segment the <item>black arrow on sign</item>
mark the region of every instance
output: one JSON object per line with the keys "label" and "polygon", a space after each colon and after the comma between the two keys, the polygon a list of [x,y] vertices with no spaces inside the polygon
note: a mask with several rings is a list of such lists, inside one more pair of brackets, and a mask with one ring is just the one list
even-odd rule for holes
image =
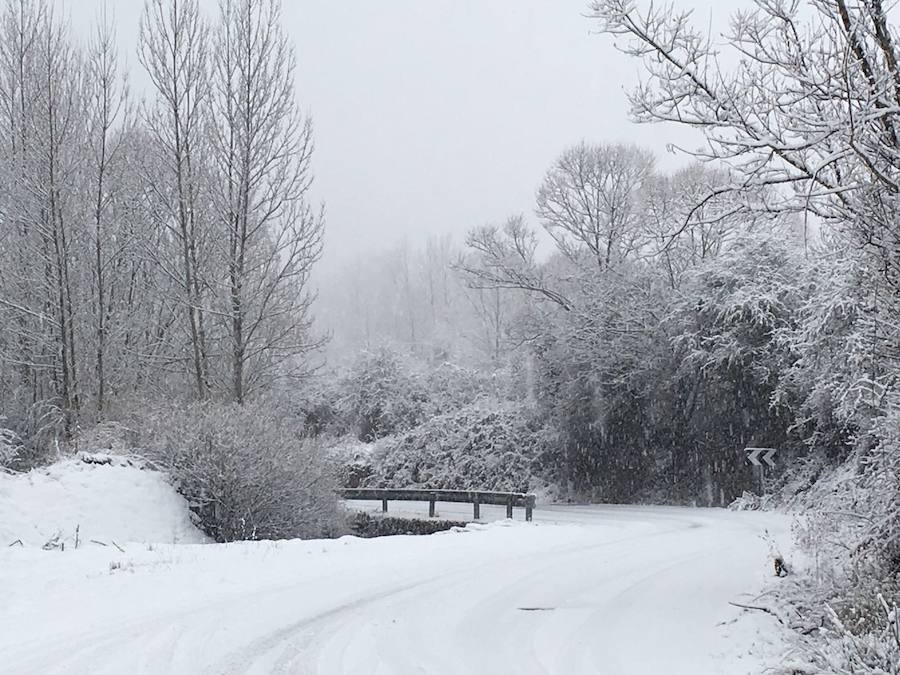
{"label": "black arrow on sign", "polygon": [[763,448],[749,447],[744,449],[748,454],[748,459],[754,466],[763,466],[759,458],[761,454],[764,462],[771,468],[775,468],[775,464],[773,458],[778,449],[774,448]]}

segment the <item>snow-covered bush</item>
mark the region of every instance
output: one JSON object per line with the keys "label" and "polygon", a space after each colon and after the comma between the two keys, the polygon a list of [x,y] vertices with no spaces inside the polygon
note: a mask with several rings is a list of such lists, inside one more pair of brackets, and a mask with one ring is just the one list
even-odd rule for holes
{"label": "snow-covered bush", "polygon": [[295,415],[302,421],[306,437],[339,437],[350,433],[349,423],[342,415],[340,407],[342,398],[341,379],[336,371],[319,371],[316,376],[311,378],[298,390],[291,390],[289,395]]}
{"label": "snow-covered bush", "polygon": [[376,450],[374,475],[367,480],[368,485],[378,487],[416,487],[442,489],[479,489],[513,491],[527,491],[534,480],[539,459],[544,447],[544,430],[531,417],[527,409],[515,406],[492,406],[479,402],[455,412],[439,415],[411,431],[380,441]]}
{"label": "snow-covered bush", "polygon": [[502,395],[506,383],[503,371],[495,371],[491,373],[477,371],[446,361],[421,373],[420,378],[429,395],[426,405],[426,412],[429,417],[452,412],[464,408],[480,397]]}
{"label": "snow-covered bush", "polygon": [[344,487],[355,488],[364,483],[374,471],[373,460],[373,444],[363,443],[354,437],[347,436],[328,443],[328,456],[335,465],[339,484]]}
{"label": "snow-covered bush", "polygon": [[303,424],[283,406],[271,400],[242,405],[197,404],[182,410],[158,410],[143,427],[141,442],[144,451],[171,474],[179,491],[187,500],[199,518],[202,529],[217,541],[276,539],[318,536],[331,533],[338,524],[333,467],[317,443],[303,437]]}
{"label": "snow-covered bush", "polygon": [[870,630],[862,631],[850,625],[831,607],[827,608],[828,625],[820,628],[818,641],[807,645],[804,650],[807,662],[798,667],[794,672],[809,673],[832,673],[836,675],[897,675],[900,671],[900,611],[895,603],[888,602],[883,595],[878,594],[870,615],[865,622],[873,625]]}
{"label": "snow-covered bush", "polygon": [[107,421],[86,429],[80,429],[72,440],[71,444],[74,449],[90,452],[101,451],[108,451],[120,455],[129,453],[135,447],[135,431],[120,422]]}
{"label": "snow-covered bush", "polygon": [[414,427],[423,419],[428,398],[426,390],[416,376],[406,367],[399,355],[387,349],[363,353],[341,383],[343,397],[340,406],[348,424],[353,426],[359,439],[366,442]]}
{"label": "snow-covered bush", "polygon": [[779,497],[785,506],[803,511],[794,526],[795,543],[804,551],[807,562],[797,582],[802,587],[786,599],[806,617],[806,625],[823,627],[800,640],[804,666],[796,672],[863,673],[900,673],[900,644],[896,640],[897,621],[894,606],[900,599],[900,431],[900,418],[890,405],[884,413],[870,423],[871,431],[856,438],[854,447],[845,461],[836,466],[825,452],[818,453],[789,472],[793,478],[784,482]]}
{"label": "snow-covered bush", "polygon": [[886,403],[886,412],[874,421],[873,435],[878,441],[860,457],[860,480],[863,492],[866,496],[865,511],[872,525],[863,533],[857,548],[857,555],[869,560],[876,568],[881,579],[900,579],[900,397],[891,397]]}
{"label": "snow-covered bush", "polygon": [[760,496],[752,492],[744,491],[742,495],[731,502],[728,507],[730,510],[737,511],[753,511],[760,510],[762,506],[762,500]]}
{"label": "snow-covered bush", "polygon": [[322,429],[337,437],[352,432],[360,441],[368,442],[412,429],[430,417],[459,410],[481,397],[497,394],[506,384],[501,377],[469,369],[447,361],[432,363],[420,357],[383,347],[377,350],[362,352],[353,365],[334,385],[330,404],[322,400],[305,414],[316,422],[330,416]]}
{"label": "snow-covered bush", "polygon": [[830,549],[828,554],[840,561],[844,569],[836,582],[839,587],[836,592],[855,592],[862,580],[888,583],[900,577],[900,411],[890,410],[873,421],[872,431],[859,437],[850,456],[838,466],[829,466],[826,460],[813,457],[792,472],[797,478],[783,487],[780,496],[783,504],[806,511],[805,521],[818,521],[817,533],[807,538],[810,549]]}
{"label": "snow-covered bush", "polygon": [[17,412],[0,417],[0,467],[4,466],[18,470],[27,470],[47,463],[57,456],[60,442],[64,437],[64,412],[56,405],[47,401],[39,401],[25,406]]}
{"label": "snow-covered bush", "polygon": [[[23,448],[21,440],[13,430],[0,426],[0,471],[10,468],[14,462],[18,459],[19,455]],[[0,424],[4,420],[0,417]]]}

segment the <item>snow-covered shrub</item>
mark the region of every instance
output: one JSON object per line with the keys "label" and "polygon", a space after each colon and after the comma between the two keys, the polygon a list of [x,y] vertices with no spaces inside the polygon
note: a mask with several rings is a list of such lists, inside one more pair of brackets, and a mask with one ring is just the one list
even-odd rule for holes
{"label": "snow-covered shrub", "polygon": [[[17,459],[23,448],[21,440],[18,435],[13,430],[0,426],[0,471],[10,468]],[[0,424],[4,420],[0,417]]]}
{"label": "snow-covered shrub", "polygon": [[[833,558],[841,568],[836,576],[836,595],[845,591],[855,594],[862,581],[880,583],[900,578],[900,413],[891,411],[874,421],[872,432],[859,437],[851,454],[846,461],[835,467],[812,457],[807,464],[814,471],[810,477],[803,477],[803,472],[798,472],[801,488],[795,482],[785,485],[780,496],[783,504],[805,511],[803,522],[814,523],[814,533],[806,538],[809,549]],[[880,590],[876,586],[871,596]],[[815,471],[816,464],[824,465]]]}
{"label": "snow-covered shrub", "polygon": [[5,416],[0,416],[0,434],[0,466],[6,466],[18,470],[27,470],[49,462],[58,455],[59,444],[64,435],[64,413],[59,407],[49,401],[38,401],[23,408],[15,414],[11,413]]}
{"label": "snow-covered shrub", "polygon": [[217,541],[276,539],[318,536],[331,533],[338,523],[334,472],[323,451],[315,441],[303,438],[303,424],[283,406],[272,400],[241,405],[197,404],[183,410],[158,410],[143,428],[141,442],[144,451],[171,474],[179,491],[188,501],[206,533]]}
{"label": "snow-covered shrub", "polygon": [[797,459],[773,476],[771,483],[771,493],[772,505],[779,505],[802,508],[810,491],[814,491],[820,480],[835,468],[825,451],[821,450],[815,450],[808,455]]}
{"label": "snow-covered shrub", "polygon": [[866,496],[865,511],[872,525],[864,533],[857,548],[857,554],[869,560],[876,568],[882,579],[900,579],[900,400],[890,400],[886,403],[887,411],[874,422],[873,434],[878,442],[860,458],[860,477],[862,489]]}
{"label": "snow-covered shrub", "polygon": [[510,491],[527,491],[535,477],[537,462],[544,448],[544,430],[531,417],[526,408],[512,406],[490,406],[485,403],[477,403],[458,411],[435,417],[414,430],[379,441],[375,457],[375,473],[366,483],[375,487],[414,487],[444,489],[480,489]]}
{"label": "snow-covered shrub", "polygon": [[730,510],[737,511],[753,511],[761,509],[761,498],[753,492],[744,491],[742,495],[731,502],[728,507]]}
{"label": "snow-covered shrub", "polygon": [[480,397],[499,394],[505,385],[502,372],[485,373],[473,370],[445,361],[423,372],[420,376],[423,385],[429,393],[426,410],[428,416],[444,414],[464,408]]}
{"label": "snow-covered shrub", "polygon": [[343,417],[340,407],[342,396],[341,384],[339,374],[333,372],[319,372],[316,377],[310,378],[298,391],[290,391],[292,407],[304,426],[304,435],[311,437],[340,437],[351,432],[350,423]]}
{"label": "snow-covered shrub", "polygon": [[127,426],[118,422],[109,421],[100,423],[87,429],[80,429],[73,439],[71,444],[74,449],[91,452],[100,451],[108,451],[119,455],[128,454],[135,447],[135,432]]}
{"label": "snow-covered shrub", "polygon": [[837,675],[897,675],[900,671],[900,612],[896,603],[892,603],[879,593],[866,623],[874,624],[870,630],[861,631],[848,623],[846,618],[841,618],[833,608],[827,607],[828,625],[820,629],[819,641],[806,646],[805,651],[809,662],[803,669],[794,671],[814,673],[825,672]]}
{"label": "snow-covered shrub", "polygon": [[339,484],[344,487],[355,488],[364,483],[374,471],[373,460],[373,444],[364,443],[353,437],[347,436],[332,442],[328,444],[328,455],[335,465]]}
{"label": "snow-covered shrub", "polygon": [[888,404],[883,414],[869,423],[870,432],[857,437],[852,451],[846,460],[836,466],[824,452],[815,455],[791,472],[795,476],[782,486],[780,497],[784,505],[803,512],[794,525],[794,541],[804,551],[807,562],[798,583],[805,585],[801,592],[787,601],[807,616],[807,625],[823,627],[800,640],[806,666],[796,672],[863,673],[900,674],[900,647],[895,605],[900,599],[900,432],[900,416]]}
{"label": "snow-covered shrub", "polygon": [[387,349],[363,353],[341,384],[343,395],[340,406],[349,424],[353,426],[359,439],[366,442],[412,428],[423,419],[428,398],[427,391],[419,380],[405,365],[399,355]]}

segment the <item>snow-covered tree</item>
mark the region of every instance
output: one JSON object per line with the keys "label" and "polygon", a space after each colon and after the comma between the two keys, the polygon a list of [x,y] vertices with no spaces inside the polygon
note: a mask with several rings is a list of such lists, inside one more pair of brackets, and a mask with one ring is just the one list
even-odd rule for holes
{"label": "snow-covered tree", "polygon": [[157,176],[148,176],[147,182],[165,209],[159,215],[159,224],[172,242],[170,257],[161,257],[159,262],[180,285],[192,378],[196,396],[202,399],[209,397],[210,384],[209,361],[211,346],[207,335],[210,288],[209,273],[211,234],[207,205],[208,138],[204,130],[211,93],[209,56],[208,21],[202,16],[198,0],[146,0],[141,23],[139,56],[153,86],[155,98],[144,110],[144,123],[153,141],[152,149],[163,171]]}
{"label": "snow-covered tree", "polygon": [[212,122],[213,199],[223,243],[225,332],[230,349],[229,388],[231,398],[239,403],[259,388],[268,384],[279,369],[296,370],[303,365],[303,355],[317,345],[310,335],[310,307],[313,297],[308,284],[311,269],[321,253],[324,214],[311,206],[309,194],[312,179],[311,160],[313,147],[311,119],[301,116],[294,91],[295,56],[281,25],[279,0],[222,0],[211,54],[213,87],[211,112]]}
{"label": "snow-covered tree", "polygon": [[576,256],[585,249],[596,266],[602,270],[636,254],[645,244],[641,213],[640,196],[653,172],[653,154],[636,146],[614,145],[589,145],[583,142],[564,151],[547,173],[537,193],[536,212],[546,230],[555,240],[560,250],[571,256]]}

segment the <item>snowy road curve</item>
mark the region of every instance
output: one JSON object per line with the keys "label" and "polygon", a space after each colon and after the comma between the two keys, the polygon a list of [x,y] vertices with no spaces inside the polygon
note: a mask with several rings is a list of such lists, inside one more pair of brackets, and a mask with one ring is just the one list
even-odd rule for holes
{"label": "snowy road curve", "polygon": [[[619,507],[559,507],[537,511],[534,525],[496,523],[433,536],[196,546],[123,545],[125,552],[96,546],[65,553],[16,548],[0,551],[0,673],[299,673],[389,675],[480,673],[517,675],[601,673],[734,674],[760,672],[777,649],[777,630],[766,616],[743,613],[727,603],[759,594],[769,577],[768,547],[761,536],[765,530],[784,543],[788,523],[783,517],[699,509]],[[447,517],[466,506],[441,505]]]}

